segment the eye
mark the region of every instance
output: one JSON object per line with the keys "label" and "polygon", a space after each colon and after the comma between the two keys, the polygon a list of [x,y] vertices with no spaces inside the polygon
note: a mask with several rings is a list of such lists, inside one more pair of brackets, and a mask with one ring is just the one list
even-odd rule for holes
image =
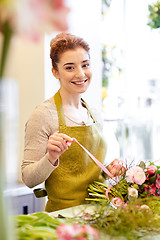
{"label": "eye", "polygon": [[72,66],[68,66],[67,65],[66,70],[73,70],[75,68]]}
{"label": "eye", "polygon": [[86,63],[82,65],[83,68],[87,68],[91,66],[90,65],[89,63]]}

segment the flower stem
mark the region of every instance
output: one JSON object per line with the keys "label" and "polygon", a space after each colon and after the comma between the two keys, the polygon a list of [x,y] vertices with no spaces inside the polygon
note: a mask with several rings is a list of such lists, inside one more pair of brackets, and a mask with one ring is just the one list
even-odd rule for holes
{"label": "flower stem", "polygon": [[6,60],[7,56],[10,43],[12,35],[13,35],[13,31],[8,21],[6,21],[3,26],[3,29],[2,30],[4,38],[3,37],[2,50],[1,58],[0,69],[0,79],[2,79],[4,72]]}

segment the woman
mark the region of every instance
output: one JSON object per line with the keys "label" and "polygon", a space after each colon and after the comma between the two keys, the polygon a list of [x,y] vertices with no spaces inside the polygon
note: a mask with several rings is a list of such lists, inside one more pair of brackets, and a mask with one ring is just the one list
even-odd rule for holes
{"label": "woman", "polygon": [[22,178],[25,184],[31,188],[43,182],[44,182],[48,197],[48,201],[45,210],[49,212],[78,205],[85,203],[85,199],[87,192],[88,185],[95,180],[99,180],[101,176],[101,170],[92,160],[84,150],[75,142],[72,141],[74,137],[95,156],[99,161],[103,162],[106,154],[106,145],[101,133],[99,124],[88,106],[81,96],[87,89],[90,84],[92,75],[90,65],[89,45],[82,39],[73,35],[65,33],[60,33],[51,42],[50,56],[52,61],[52,72],[56,79],[60,80],[60,89],[55,95],[38,106],[34,111],[26,124],[25,135],[25,141],[24,158],[22,166]]}

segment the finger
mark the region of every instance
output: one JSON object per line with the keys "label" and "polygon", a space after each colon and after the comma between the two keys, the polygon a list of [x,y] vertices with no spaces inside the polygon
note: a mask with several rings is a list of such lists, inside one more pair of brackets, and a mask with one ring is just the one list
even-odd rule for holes
{"label": "finger", "polygon": [[60,148],[57,146],[52,144],[48,144],[47,149],[49,151],[59,152],[60,153],[62,151],[61,148]]}
{"label": "finger", "polygon": [[67,143],[67,141],[72,143],[74,140],[74,139],[67,135],[62,133],[59,133],[59,137],[60,135]]}
{"label": "finger", "polygon": [[63,151],[67,149],[68,147],[66,143],[63,139],[63,138],[52,139],[52,137],[49,141],[50,144],[57,147],[61,149],[61,151]]}
{"label": "finger", "polygon": [[55,134],[50,136],[50,139],[60,141],[63,145],[65,149],[66,147],[71,145],[73,143],[74,139],[65,134],[61,133],[55,133]]}

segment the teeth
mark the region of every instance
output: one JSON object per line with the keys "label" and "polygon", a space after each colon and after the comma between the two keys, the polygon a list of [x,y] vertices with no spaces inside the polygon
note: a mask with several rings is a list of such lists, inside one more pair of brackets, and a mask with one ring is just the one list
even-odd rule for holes
{"label": "teeth", "polygon": [[72,82],[75,84],[80,85],[86,82],[86,80],[79,82]]}

